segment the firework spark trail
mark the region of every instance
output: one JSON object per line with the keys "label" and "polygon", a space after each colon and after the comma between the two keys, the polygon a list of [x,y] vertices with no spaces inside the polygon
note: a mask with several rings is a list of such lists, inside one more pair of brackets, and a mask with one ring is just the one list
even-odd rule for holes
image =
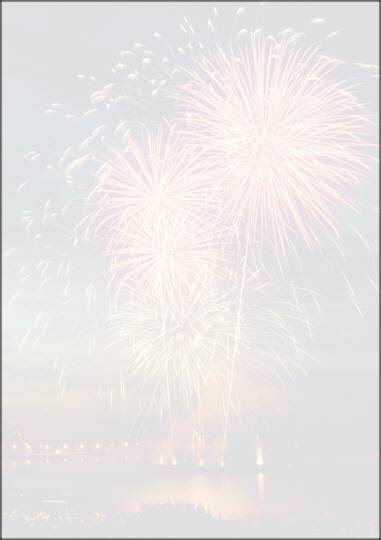
{"label": "firework spark trail", "polygon": [[[231,418],[234,410],[233,403],[233,394],[234,380],[236,376],[237,363],[240,350],[240,345],[246,341],[242,333],[242,320],[245,320],[245,335],[253,334],[260,339],[268,340],[267,344],[258,348],[258,342],[250,347],[253,354],[257,354],[256,361],[248,365],[248,377],[250,372],[254,368],[255,376],[270,374],[284,384],[281,374],[274,366],[278,363],[290,379],[292,379],[290,368],[288,364],[306,374],[306,370],[301,363],[289,360],[288,355],[269,344],[279,339],[287,349],[292,349],[310,358],[299,341],[298,342],[288,324],[292,321],[298,322],[303,328],[303,334],[306,328],[311,339],[313,338],[310,318],[303,303],[297,296],[295,286],[291,287],[293,299],[277,306],[273,309],[270,302],[265,306],[258,304],[259,297],[258,294],[273,286],[271,282],[264,281],[260,270],[256,271],[247,279],[247,274],[249,269],[248,260],[250,241],[250,236],[246,235],[244,253],[242,260],[238,298],[235,316],[233,345],[229,362],[229,370],[227,385],[227,390],[224,402],[224,422],[221,457],[224,462]],[[255,312],[255,323],[247,321],[251,318],[243,315],[243,311],[245,307],[244,297],[245,288],[250,295],[255,294],[254,298],[258,297],[253,303]],[[320,316],[322,316],[319,304],[316,299],[316,294],[306,289],[299,290],[312,296],[313,302]],[[260,364],[259,359],[268,361],[267,367]],[[284,311],[285,306],[291,309],[291,313]],[[254,278],[254,285],[248,284]]]}
{"label": "firework spark trail", "polygon": [[232,353],[232,357],[230,365],[229,378],[227,394],[227,401],[225,409],[225,420],[222,449],[222,460],[224,460],[229,426],[229,421],[231,408],[233,384],[238,352],[238,347],[241,331],[241,319],[243,296],[246,281],[247,265],[249,249],[249,234],[246,238],[244,257],[243,260],[238,302],[238,304],[234,334],[234,344]]}

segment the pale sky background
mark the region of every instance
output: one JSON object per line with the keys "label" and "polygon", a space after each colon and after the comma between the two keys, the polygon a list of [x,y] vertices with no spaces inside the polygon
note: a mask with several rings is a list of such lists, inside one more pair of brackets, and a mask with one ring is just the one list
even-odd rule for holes
{"label": "pale sky background", "polygon": [[[202,505],[223,518],[232,514],[263,518],[266,531],[273,537],[290,523],[296,538],[314,535],[365,537],[378,526],[379,437],[378,406],[379,391],[378,326],[378,170],[376,165],[353,199],[358,214],[342,211],[339,217],[343,258],[336,253],[329,238],[322,235],[320,250],[310,254],[299,244],[300,265],[290,261],[283,278],[277,270],[271,301],[290,299],[290,284],[317,292],[322,318],[309,295],[298,292],[312,322],[312,337],[293,328],[311,358],[302,357],[307,375],[294,370],[286,386],[264,387],[261,380],[248,390],[242,383],[236,383],[242,396],[241,414],[231,422],[226,455],[236,469],[220,468],[215,455],[204,469],[181,467],[181,458],[193,456],[193,431],[197,417],[177,411],[172,449],[179,460],[180,467],[146,467],[145,447],[162,453],[169,440],[167,425],[143,409],[147,392],[122,407],[116,391],[121,361],[116,353],[104,349],[110,336],[106,333],[107,301],[103,272],[106,264],[100,240],[73,248],[74,228],[85,209],[67,213],[72,219],[66,223],[55,216],[74,193],[87,192],[93,181],[91,167],[85,167],[67,184],[60,167],[50,171],[45,165],[56,166],[65,147],[77,147],[89,132],[105,122],[106,142],[112,141],[112,130],[124,119],[148,125],[173,116],[175,106],[167,100],[149,100],[146,109],[136,99],[125,109],[100,107],[102,112],[79,122],[78,117],[91,107],[89,94],[123,77],[110,71],[121,58],[119,53],[138,42],[162,59],[166,45],[176,48],[185,41],[180,26],[186,16],[202,41],[213,47],[207,19],[215,21],[216,39],[222,46],[243,27],[262,28],[269,35],[290,27],[305,34],[305,45],[321,43],[321,52],[345,61],[338,71],[342,77],[360,84],[355,91],[374,119],[377,133],[379,80],[374,69],[355,67],[353,63],[379,64],[379,7],[377,2],[278,2],[264,3],[154,2],[5,2],[3,6],[3,249],[7,255],[3,259],[3,430],[6,449],[5,509],[59,512],[74,509],[80,517],[99,510],[113,519],[116,511],[137,510],[142,503],[184,500]],[[25,465],[18,445],[11,458],[20,461],[14,468],[9,459],[16,430],[21,431],[21,441],[29,441],[34,448],[50,443],[52,453],[57,446],[85,443],[86,460],[79,465],[69,456],[68,463]],[[144,465],[129,468],[112,457],[94,465],[94,441],[101,441],[101,451],[115,440],[115,455],[122,455],[120,441],[140,441],[153,440],[153,446],[130,446]],[[214,395],[210,392],[201,415],[206,436],[213,436],[217,446],[222,441],[221,410],[213,409]],[[73,264],[69,303],[63,304],[66,280],[55,277],[68,261]],[[97,394],[97,380],[113,381],[116,388],[112,410],[105,390]],[[45,270],[53,279],[45,283],[36,270],[40,260],[54,254],[55,260]],[[91,537],[91,521],[84,520],[84,529],[74,520],[69,535]],[[263,442],[265,469],[254,469],[257,434]],[[91,282],[97,289],[96,308],[86,311],[86,289]],[[3,524],[19,538],[22,522],[5,518]],[[95,359],[88,358],[87,338],[96,339]],[[60,113],[44,113],[56,102],[63,103]],[[28,161],[23,156],[34,149],[41,157]],[[254,413],[245,402],[247,392],[256,406]],[[164,45],[158,45],[153,33],[162,33]],[[241,6],[246,12],[240,18],[235,15]],[[56,505],[57,499],[67,499],[65,506]],[[353,226],[366,241],[366,246],[354,232]],[[342,33],[329,39],[325,37],[337,30]],[[351,293],[341,271],[350,280]],[[27,232],[28,215],[33,219]],[[178,527],[185,535],[183,520]]]}
{"label": "pale sky background", "polygon": [[[66,326],[50,343],[43,345],[43,353],[18,354],[18,343],[38,312],[35,303],[36,284],[31,285],[9,306],[9,300],[19,288],[18,270],[36,257],[34,244],[26,238],[20,226],[22,211],[26,208],[36,212],[49,196],[57,197],[57,187],[46,172],[42,174],[38,164],[24,160],[23,155],[34,148],[49,160],[82,134],[65,123],[43,114],[52,102],[62,102],[68,113],[86,110],[88,93],[112,81],[111,67],[119,60],[119,52],[137,41],[153,48],[152,32],[160,32],[168,42],[177,44],[182,37],[178,26],[185,15],[202,34],[213,6],[217,5],[220,18],[226,26],[241,3],[112,3],[56,3],[4,3],[3,31],[4,92],[3,249],[16,248],[4,262],[4,358],[5,408],[3,412],[7,424],[44,436],[47,429],[60,430],[75,438],[75,431],[81,432],[84,425],[101,433],[118,433],[126,420],[119,412],[111,414],[87,392],[92,383],[87,367],[81,372],[81,352],[64,348],[63,335],[71,332],[71,319],[77,315],[78,305],[74,302],[68,309]],[[303,266],[289,275],[290,282],[319,291],[325,320],[316,322],[314,341],[307,346],[320,364],[309,367],[309,378],[298,377],[285,391],[289,408],[283,415],[271,411],[264,421],[268,432],[305,432],[312,449],[314,439],[331,437],[339,454],[349,442],[358,452],[373,453],[377,451],[377,396],[378,390],[377,295],[368,277],[378,283],[377,252],[378,195],[377,184],[378,172],[375,168],[355,201],[362,208],[358,215],[343,215],[343,249],[347,258],[345,266],[364,316],[360,317],[350,300],[328,244],[324,249],[332,268],[319,256],[302,256]],[[282,3],[271,2],[260,8],[255,4],[246,5],[245,25],[261,26],[272,35],[287,27],[306,33],[309,41],[323,41],[323,52],[353,63],[378,64],[378,4],[369,2],[327,3],[314,2]],[[64,400],[57,398],[56,374],[51,371],[55,356],[74,354],[78,370],[77,378]],[[377,119],[378,79],[370,77],[369,72],[348,66],[348,74],[364,83],[359,93]],[[372,248],[373,255],[350,233],[347,219],[359,230]],[[87,271],[94,261],[83,261],[83,275],[77,282],[78,291],[83,291]],[[54,306],[55,292],[53,288],[44,300],[47,312]],[[78,73],[96,76],[97,82],[78,79]],[[327,41],[323,37],[337,29],[343,34]],[[16,192],[17,187],[26,179],[30,180],[26,189]],[[314,18],[325,18],[324,24],[310,24]],[[57,235],[49,239],[54,245]]]}

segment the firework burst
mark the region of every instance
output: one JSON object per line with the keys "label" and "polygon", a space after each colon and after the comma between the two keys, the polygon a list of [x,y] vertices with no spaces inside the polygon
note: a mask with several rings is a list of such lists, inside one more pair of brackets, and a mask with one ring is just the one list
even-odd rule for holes
{"label": "firework burst", "polygon": [[318,53],[318,48],[302,48],[296,40],[283,33],[278,39],[267,37],[259,30],[249,35],[245,44],[226,50],[219,49],[213,54],[196,63],[195,69],[188,73],[189,80],[175,91],[177,102],[183,108],[186,120],[185,131],[199,151],[200,157],[214,173],[224,216],[228,216],[234,225],[244,222],[246,232],[260,249],[270,242],[278,255],[285,255],[296,234],[310,247],[318,245],[322,230],[337,237],[338,229],[335,211],[340,206],[353,207],[349,196],[369,166],[370,144],[366,142],[370,123],[357,99],[348,86],[332,75],[339,61]]}
{"label": "firework burst", "polygon": [[143,146],[129,137],[129,144],[123,153],[114,151],[101,166],[98,176],[98,181],[88,200],[93,210],[85,224],[97,235],[104,237],[107,243],[106,254],[111,258],[111,278],[119,282],[118,291],[127,286],[133,289],[142,288],[164,301],[168,297],[176,295],[189,288],[194,280],[202,276],[215,276],[224,257],[221,243],[216,250],[216,238],[219,232],[210,199],[211,187],[207,175],[189,155],[189,150],[183,144],[172,128],[170,131],[160,130],[155,135],[149,135]]}
{"label": "firework burst", "polygon": [[[240,313],[239,332],[237,332],[237,296],[233,286],[228,293],[210,286],[209,280],[194,282],[190,290],[163,304],[159,303],[149,295],[139,292],[125,301],[115,305],[109,319],[109,330],[111,334],[111,347],[123,369],[123,378],[126,388],[134,389],[137,396],[148,395],[153,406],[163,414],[167,413],[174,417],[183,410],[194,411],[201,407],[207,393],[219,403],[220,410],[230,415],[239,411],[240,393],[243,385],[254,387],[259,381],[266,386],[276,380],[282,384],[288,379],[292,379],[294,370],[301,370],[305,375],[305,360],[308,356],[303,345],[311,322],[304,307],[310,300],[298,298],[279,300],[279,291],[257,271],[248,284],[246,298]],[[237,377],[239,381],[228,398],[226,393],[231,377],[232,358],[236,357]]]}
{"label": "firework burst", "polygon": [[114,344],[125,356],[127,378],[135,384],[141,391],[148,388],[150,395],[161,411],[170,411],[174,404],[178,412],[184,406],[189,409],[200,403],[206,388],[216,387],[222,389],[228,373],[229,361],[234,342],[235,316],[231,302],[221,293],[197,282],[186,295],[178,295],[176,302],[161,305],[146,298],[128,301],[125,305],[118,305],[110,318],[111,331],[114,337]]}

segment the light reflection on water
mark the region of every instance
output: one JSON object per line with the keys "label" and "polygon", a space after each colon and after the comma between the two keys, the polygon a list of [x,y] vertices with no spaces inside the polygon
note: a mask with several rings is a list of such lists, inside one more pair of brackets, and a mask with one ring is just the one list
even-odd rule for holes
{"label": "light reflection on water", "polygon": [[134,486],[134,489],[124,495],[117,511],[138,511],[143,504],[150,504],[170,502],[199,504],[208,510],[214,517],[235,518],[254,516],[262,503],[264,480],[263,476],[257,484],[255,476],[249,480],[227,474],[215,473],[193,473],[189,475],[177,474],[169,477],[163,476],[154,480],[143,480]]}
{"label": "light reflection on water", "polygon": [[54,505],[42,502],[48,500],[66,500],[60,507],[74,508],[79,514],[89,512],[103,512],[108,515],[119,513],[139,512],[145,505],[161,505],[167,503],[189,503],[202,506],[210,512],[213,517],[227,519],[231,518],[248,520],[254,523],[263,523],[272,530],[273,525],[288,525],[301,522],[306,531],[310,529],[310,523],[329,524],[327,530],[339,530],[344,523],[349,529],[377,523],[378,507],[377,467],[371,466],[351,467],[347,466],[282,468],[234,472],[226,468],[194,470],[179,467],[123,468],[104,465],[75,468],[51,465],[22,471],[5,476],[6,491],[11,494],[23,492],[23,498],[7,497],[5,511],[18,507],[26,510],[51,511]]}

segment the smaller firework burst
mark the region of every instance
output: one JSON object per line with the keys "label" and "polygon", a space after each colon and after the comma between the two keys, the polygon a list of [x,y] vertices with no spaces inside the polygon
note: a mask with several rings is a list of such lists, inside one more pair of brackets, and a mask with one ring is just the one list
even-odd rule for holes
{"label": "smaller firework burst", "polygon": [[189,408],[200,402],[206,389],[222,385],[226,381],[231,353],[234,342],[235,316],[231,302],[222,294],[201,283],[195,283],[188,294],[179,294],[175,302],[164,305],[145,298],[132,299],[124,305],[117,306],[110,317],[110,326],[114,339],[114,344],[123,355],[124,368],[131,383],[144,391],[157,403],[161,411],[174,413],[173,409]]}
{"label": "smaller firework burst", "polygon": [[111,272],[122,288],[128,285],[133,288],[144,288],[164,301],[167,296],[176,295],[201,275],[214,274],[219,266],[216,260],[225,256],[220,243],[217,250],[215,239],[220,232],[209,196],[212,192],[207,174],[202,171],[196,160],[192,159],[190,148],[184,146],[172,128],[171,130],[159,130],[155,135],[148,135],[141,145],[130,137],[128,147],[122,152],[111,152],[99,170],[97,185],[88,199],[92,209],[88,222],[94,235],[99,235],[105,238],[107,255],[111,258]]}

